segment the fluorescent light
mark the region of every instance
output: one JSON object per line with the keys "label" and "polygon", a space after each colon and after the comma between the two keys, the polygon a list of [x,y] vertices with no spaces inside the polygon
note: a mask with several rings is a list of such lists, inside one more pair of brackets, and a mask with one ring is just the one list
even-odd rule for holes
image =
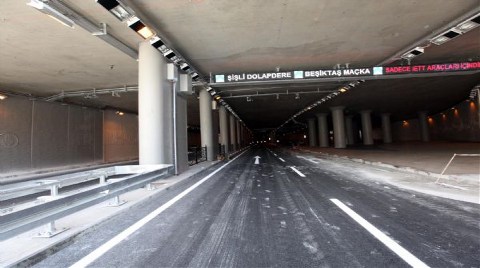
{"label": "fluorescent light", "polygon": [[155,36],[150,39],[150,44],[157,49],[161,50],[165,50],[167,48],[163,41],[157,36]]}
{"label": "fluorescent light", "polygon": [[401,56],[401,58],[406,59],[411,59],[420,55],[424,53],[424,48],[422,47],[417,47],[405,53]]}
{"label": "fluorescent light", "polygon": [[118,1],[114,0],[97,0],[96,2],[103,6],[106,9],[121,21],[126,21],[131,17],[133,16],[126,8],[120,5]]}
{"label": "fluorescent light", "polygon": [[75,24],[74,21],[63,14],[59,11],[50,6],[45,3],[38,0],[30,0],[30,2],[26,5],[33,7],[43,13],[54,19],[64,25],[73,29]]}
{"label": "fluorescent light", "polygon": [[454,28],[452,28],[430,39],[430,42],[437,45],[440,45],[460,35],[461,35],[461,33],[458,29]]}
{"label": "fluorescent light", "polygon": [[4,100],[8,98],[8,96],[1,94],[0,95],[0,100]]}
{"label": "fluorescent light", "polygon": [[472,17],[461,23],[455,28],[457,28],[463,32],[467,32],[479,26],[480,26],[480,14],[477,14]]}
{"label": "fluorescent light", "polygon": [[187,63],[183,63],[180,65],[180,69],[184,71],[188,71],[186,70],[190,69],[190,67]]}
{"label": "fluorescent light", "polygon": [[128,26],[136,32],[141,36],[146,39],[150,38],[150,37],[154,36],[154,34],[152,30],[147,27],[144,23],[140,21],[140,19],[136,17],[132,17],[128,22]]}

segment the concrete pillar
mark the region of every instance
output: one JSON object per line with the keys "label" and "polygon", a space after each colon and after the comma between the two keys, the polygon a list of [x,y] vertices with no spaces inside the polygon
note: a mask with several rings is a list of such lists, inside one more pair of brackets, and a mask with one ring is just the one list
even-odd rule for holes
{"label": "concrete pillar", "polygon": [[383,143],[389,144],[387,143],[392,143],[392,134],[391,127],[390,114],[386,113],[384,113],[381,115],[382,125],[383,139]]}
{"label": "concrete pillar", "polygon": [[316,113],[318,124],[318,134],[319,146],[322,147],[327,147],[329,146],[328,129],[327,118],[328,114],[326,113],[318,113],[317,115]]}
{"label": "concrete pillar", "polygon": [[344,113],[343,111],[345,107],[339,106],[336,107],[331,107],[333,123],[334,139],[334,144],[335,148],[346,148],[345,126]]}
{"label": "concrete pillar", "polygon": [[308,121],[308,134],[309,146],[312,147],[317,146],[316,138],[316,134],[315,119],[313,118],[309,118]]}
{"label": "concrete pillar", "polygon": [[[172,164],[172,157],[168,158],[167,155],[173,153],[171,136],[172,126],[172,118],[173,114],[171,102],[172,102],[172,96],[168,81],[166,81],[166,60],[158,51],[147,42],[141,42],[139,48],[139,77],[138,106],[139,142],[139,162],[141,165],[148,164]],[[165,117],[170,119],[166,121]]]}
{"label": "concrete pillar", "polygon": [[241,148],[242,147],[241,144],[241,125],[239,120],[235,120],[236,122],[236,138],[237,150]]}
{"label": "concrete pillar", "polygon": [[421,140],[424,142],[429,142],[430,140],[429,130],[427,120],[427,112],[423,111],[422,111],[418,113],[419,118],[419,122],[421,133]]}
{"label": "concrete pillar", "polygon": [[229,117],[230,135],[230,143],[232,146],[231,151],[232,149],[232,153],[233,152],[237,151],[236,140],[236,125],[235,123],[236,119],[233,114],[230,114]]}
{"label": "concrete pillar", "polygon": [[219,121],[219,111],[217,107],[217,110],[212,110],[213,122],[213,129],[214,147],[214,152],[215,158],[219,152],[220,137],[219,132],[220,134]]}
{"label": "concrete pillar", "polygon": [[202,88],[199,93],[200,121],[201,142],[201,146],[207,148],[207,161],[213,161],[215,158],[215,147],[213,131],[212,106],[212,98],[205,88]]}
{"label": "concrete pillar", "polygon": [[219,110],[219,114],[220,134],[220,143],[224,148],[225,157],[227,157],[229,153],[230,148],[229,147],[228,121],[229,121],[228,117],[228,113],[225,107],[224,106],[220,106]]}
{"label": "concrete pillar", "polygon": [[345,117],[345,122],[346,140],[346,144],[349,145],[353,145],[355,142],[354,134],[353,121],[353,116],[351,115]]}
{"label": "concrete pillar", "polygon": [[373,139],[372,127],[371,118],[371,111],[369,110],[365,110],[361,111],[362,134],[363,142],[364,145],[370,145],[374,144]]}

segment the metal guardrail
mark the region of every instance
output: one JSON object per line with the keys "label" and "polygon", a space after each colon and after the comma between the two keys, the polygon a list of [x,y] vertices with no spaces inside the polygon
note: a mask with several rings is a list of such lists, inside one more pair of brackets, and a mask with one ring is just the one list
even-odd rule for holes
{"label": "metal guardrail", "polygon": [[119,195],[145,186],[154,181],[168,176],[172,171],[172,165],[142,165],[140,166],[125,166],[113,167],[114,175],[123,174],[135,174],[122,179],[116,179],[111,182],[104,183],[73,194],[61,196],[57,195],[52,192],[52,198],[44,203],[39,204],[0,216],[0,241],[7,239],[37,227],[48,224],[51,227],[54,221],[91,206],[112,199],[118,198]]}

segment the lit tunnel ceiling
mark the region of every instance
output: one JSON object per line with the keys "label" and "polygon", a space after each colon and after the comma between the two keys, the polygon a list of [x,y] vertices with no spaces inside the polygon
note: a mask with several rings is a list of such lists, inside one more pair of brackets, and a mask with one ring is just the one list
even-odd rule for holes
{"label": "lit tunnel ceiling", "polygon": [[[353,67],[373,66],[411,45],[464,14],[480,6],[480,0],[369,1],[325,0],[245,1],[241,3],[227,0],[171,0],[163,1],[141,0],[125,0],[126,4],[135,6],[156,31],[165,36],[174,47],[206,77],[211,73],[264,72],[283,70],[331,68],[338,64],[348,64]],[[26,1],[2,0],[0,4],[0,90],[40,96],[48,96],[64,92],[138,85],[138,62],[79,27],[69,29],[25,5]],[[379,112],[389,107],[396,116],[411,116],[419,107],[434,112],[448,107],[467,97],[471,87],[479,83],[480,77],[475,75],[428,78],[417,78],[368,81],[350,92],[320,106],[298,119],[303,120],[314,112],[326,110],[333,105],[344,105],[353,111],[366,108]],[[295,113],[342,85],[342,80],[323,83],[215,87],[239,116],[252,128],[264,129],[277,127]],[[439,46],[433,45],[426,48],[424,54],[413,59],[413,64],[480,60],[480,27]],[[67,5],[93,22],[106,23],[108,32],[135,50],[142,38],[93,1],[63,0]],[[69,102],[137,111],[136,92],[122,93],[120,98],[112,96],[101,96],[97,99],[69,98]],[[189,97],[189,124],[198,124],[198,106],[196,97]],[[407,64],[398,60],[395,64]]]}

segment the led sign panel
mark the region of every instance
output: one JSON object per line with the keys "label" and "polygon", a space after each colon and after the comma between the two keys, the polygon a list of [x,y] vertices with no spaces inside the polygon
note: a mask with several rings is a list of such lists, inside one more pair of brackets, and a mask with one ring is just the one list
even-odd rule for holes
{"label": "led sign panel", "polygon": [[301,70],[278,72],[256,73],[226,74],[218,74],[213,77],[215,83],[243,82],[266,81],[297,80],[301,80],[343,77],[363,77],[374,76],[393,75],[406,74],[429,73],[449,72],[458,71],[465,71],[480,70],[480,62],[465,62],[461,63],[456,63],[434,64],[420,65],[398,66],[362,68],[334,69],[316,70]]}

